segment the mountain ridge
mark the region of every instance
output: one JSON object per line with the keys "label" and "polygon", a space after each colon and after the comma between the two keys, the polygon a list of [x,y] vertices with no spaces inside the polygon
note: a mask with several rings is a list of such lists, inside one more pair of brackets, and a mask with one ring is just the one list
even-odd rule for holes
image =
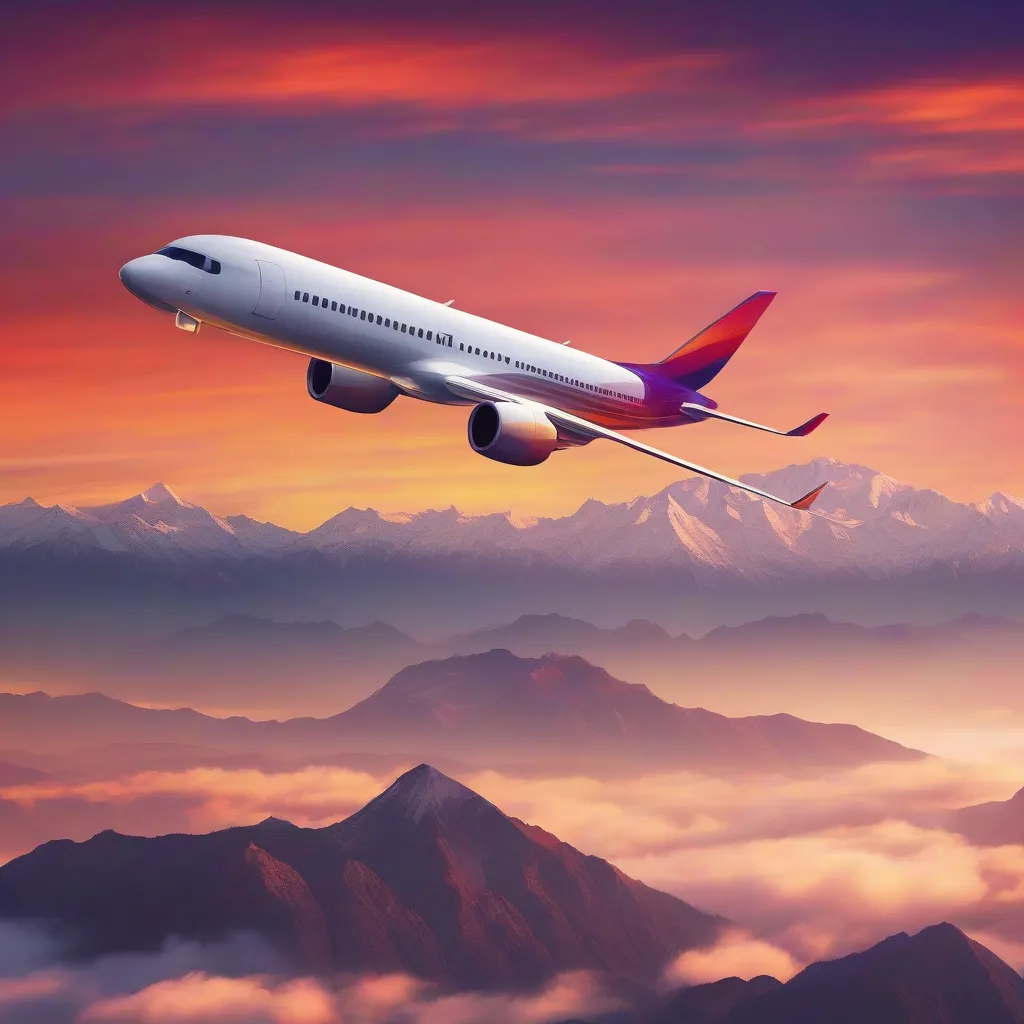
{"label": "mountain ridge", "polygon": [[40,691],[25,695],[0,694],[0,748],[22,745],[58,752],[85,729],[92,743],[141,742],[183,743],[224,750],[317,756],[331,753],[451,756],[468,764],[503,766],[547,764],[622,773],[654,768],[686,768],[715,771],[774,770],[789,771],[881,761],[919,759],[925,755],[848,724],[810,722],[785,714],[730,718],[701,708],[685,708],[666,702],[642,684],[627,683],[577,656],[547,655],[537,659],[521,658],[503,649],[407,666],[369,697],[330,717],[256,721],[240,716],[217,718],[186,708],[164,710],[143,708],[96,693],[53,698]]}

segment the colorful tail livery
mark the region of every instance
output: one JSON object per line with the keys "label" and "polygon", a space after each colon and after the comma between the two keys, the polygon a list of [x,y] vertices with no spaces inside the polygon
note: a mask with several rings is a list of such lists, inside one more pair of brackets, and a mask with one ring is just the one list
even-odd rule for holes
{"label": "colorful tail livery", "polygon": [[740,346],[777,294],[772,291],[759,291],[694,336],[661,362],[644,367],[695,391],[704,387],[721,371]]}

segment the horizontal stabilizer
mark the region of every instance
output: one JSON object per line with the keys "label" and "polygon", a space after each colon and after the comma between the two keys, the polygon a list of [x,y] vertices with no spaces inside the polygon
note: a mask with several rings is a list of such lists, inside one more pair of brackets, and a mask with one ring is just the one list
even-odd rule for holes
{"label": "horizontal stabilizer", "polygon": [[820,485],[802,497],[791,503],[791,507],[804,511],[809,510],[819,496],[827,485],[827,482]]}
{"label": "horizontal stabilizer", "polygon": [[707,418],[713,418],[783,436],[803,437],[811,433],[828,417],[828,413],[820,413],[799,426],[787,431],[780,430],[775,428],[737,417],[697,403],[685,402],[680,405],[680,410],[695,420],[700,421]]}
{"label": "horizontal stabilizer", "polygon": [[797,436],[801,437],[806,436],[813,432],[828,417],[829,413],[819,413],[801,425],[787,432],[787,436]]}

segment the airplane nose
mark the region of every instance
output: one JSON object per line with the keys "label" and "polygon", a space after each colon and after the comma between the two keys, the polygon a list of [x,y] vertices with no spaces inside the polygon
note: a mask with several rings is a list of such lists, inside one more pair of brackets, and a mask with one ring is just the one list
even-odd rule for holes
{"label": "airplane nose", "polygon": [[120,268],[119,277],[122,283],[131,293],[144,302],[157,308],[169,312],[175,312],[177,307],[167,302],[160,294],[166,288],[165,258],[157,255],[147,255],[131,260]]}

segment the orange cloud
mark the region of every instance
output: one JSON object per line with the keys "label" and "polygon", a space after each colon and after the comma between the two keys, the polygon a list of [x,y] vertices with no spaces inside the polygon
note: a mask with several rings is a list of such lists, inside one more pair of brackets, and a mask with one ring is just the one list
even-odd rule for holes
{"label": "orange cloud", "polygon": [[1002,80],[926,80],[899,84],[806,102],[787,119],[781,119],[768,126],[790,129],[809,129],[854,124],[903,126],[919,134],[1024,133],[1024,79],[1011,78]]}
{"label": "orange cloud", "polygon": [[671,986],[704,984],[728,977],[739,977],[746,980],[761,975],[768,975],[786,982],[802,968],[787,951],[766,941],[760,940],[740,929],[727,929],[711,948],[688,951],[680,956],[666,969],[665,980]]}
{"label": "orange cloud", "polygon": [[[638,96],[675,94],[699,87],[705,74],[722,68],[729,58],[721,52],[626,53],[576,36],[497,34],[472,37],[449,32],[432,35],[395,33],[394,26],[365,26],[355,34],[348,25],[327,24],[312,44],[308,33],[297,33],[292,25],[257,20],[252,30],[239,33],[235,18],[228,25],[217,13],[202,18],[186,15],[158,26],[129,23],[113,28],[86,56],[70,47],[61,75],[25,77],[16,95],[8,95],[4,103],[12,114],[51,109],[105,109],[152,113],[169,108],[230,105],[262,112],[270,103],[303,109],[334,107],[344,109],[397,105],[440,115],[439,120],[423,122],[420,128],[445,130],[455,124],[446,116],[493,107],[524,109],[537,105],[586,104]],[[176,58],[181,47],[189,49],[188,65]],[[97,55],[109,50],[112,61]]]}
{"label": "orange cloud", "polygon": [[262,977],[230,978],[212,977],[202,972],[193,972],[182,977],[158,982],[136,993],[99,1000],[84,1011],[80,1018],[83,1022],[146,1024],[220,1024],[334,1024],[338,1019],[332,997],[319,983],[306,979],[276,982]]}

